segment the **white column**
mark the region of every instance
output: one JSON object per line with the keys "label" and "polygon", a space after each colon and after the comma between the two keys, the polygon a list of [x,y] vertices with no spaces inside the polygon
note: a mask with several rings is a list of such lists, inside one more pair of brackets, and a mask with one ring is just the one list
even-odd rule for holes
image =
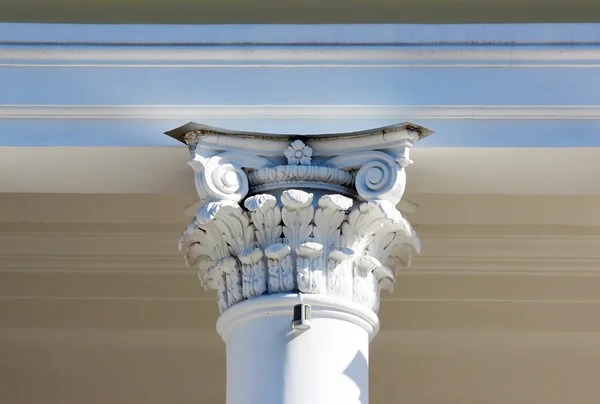
{"label": "white column", "polygon": [[[216,290],[220,315],[216,327],[227,346],[227,404],[295,404],[368,403],[368,345],[379,329],[378,313],[381,288],[392,292],[397,268],[409,266],[413,251],[419,251],[420,245],[415,232],[396,207],[400,203],[406,184],[405,166],[409,164],[408,150],[416,141],[432,132],[419,126],[405,124],[348,134],[300,136],[234,132],[191,123],[167,133],[189,145],[196,186],[201,204],[196,215],[180,239],[180,247],[185,253],[188,265],[197,269],[204,288]],[[294,316],[295,308],[310,313],[299,319]]]}
{"label": "white column", "polygon": [[[338,298],[314,294],[303,295],[297,293],[266,295],[248,300],[232,307],[223,313],[217,323],[218,331],[226,342],[227,364],[227,404],[257,403],[314,404],[337,403],[368,403],[368,345],[378,326],[377,316],[370,310],[356,303],[342,301]],[[303,302],[312,305],[312,327],[307,331],[291,329],[291,315],[294,305]]]}

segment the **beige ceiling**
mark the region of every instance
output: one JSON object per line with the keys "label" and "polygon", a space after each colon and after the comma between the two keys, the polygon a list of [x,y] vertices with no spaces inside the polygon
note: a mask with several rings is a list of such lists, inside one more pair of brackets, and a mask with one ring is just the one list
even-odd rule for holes
{"label": "beige ceiling", "polygon": [[106,0],[102,1],[78,0],[5,0],[0,3],[0,20],[8,22],[98,23],[155,23],[178,24],[239,24],[280,23],[290,24],[357,23],[530,23],[539,22],[600,22],[600,2],[593,0],[573,0],[567,3],[559,0],[393,0],[331,0],[327,1],[309,0],[296,1],[258,0],[250,2],[242,0],[224,0],[220,1],[204,0]]}
{"label": "beige ceiling", "polygon": [[[474,148],[416,147],[411,152],[411,158],[416,162],[407,169],[408,180],[407,191],[412,194],[429,194],[528,195],[600,195],[600,185],[596,172],[588,167],[595,167],[600,159],[600,147],[561,148]],[[0,160],[6,169],[0,171],[0,189],[6,193],[151,193],[194,193],[191,168],[185,163],[189,155],[186,147],[58,147],[0,147]],[[560,162],[560,167],[549,166],[548,162]],[[112,162],[106,166],[107,158]]]}
{"label": "beige ceiling", "polygon": [[[421,237],[423,252],[408,270],[401,270],[394,294],[384,296],[381,313],[382,330],[370,347],[370,404],[403,403],[438,404],[597,404],[600,391],[597,376],[600,371],[600,212],[600,196],[412,194],[408,198],[419,205],[416,213],[409,216]],[[225,349],[214,328],[218,312],[213,293],[204,293],[193,270],[187,269],[175,244],[188,219],[182,210],[195,196],[191,194],[0,194],[0,403],[23,404],[103,404],[224,403],[225,382]]]}
{"label": "beige ceiling", "polygon": [[[600,149],[499,149],[417,148],[412,156],[418,164],[411,167],[408,199],[418,206],[408,217],[421,237],[423,254],[415,258],[410,268],[399,271],[395,293],[384,296],[380,313],[382,329],[370,347],[370,404],[402,403],[439,404],[596,404],[600,395],[600,292],[600,190],[595,172],[590,169],[600,157]],[[224,403],[225,382],[225,347],[214,329],[218,313],[214,293],[204,293],[194,271],[186,267],[176,241],[189,220],[183,209],[196,199],[184,147],[102,149],[62,148],[6,148],[1,156],[11,169],[0,177],[0,189],[17,191],[19,185],[28,184],[30,193],[0,193],[0,404],[103,404]],[[561,161],[559,169],[549,175],[548,162]],[[180,180],[175,188],[160,185]]]}
{"label": "beige ceiling", "polygon": [[[0,331],[0,386],[0,402],[14,404],[139,404],[224,404],[225,357],[224,346],[213,330],[174,330],[164,331],[64,329],[44,330],[4,330]],[[597,334],[512,332],[496,333],[477,331],[446,331],[433,333],[425,331],[384,331],[371,344],[370,387],[370,404],[412,403],[436,404],[597,404],[600,391],[596,378],[600,370],[600,339]]]}

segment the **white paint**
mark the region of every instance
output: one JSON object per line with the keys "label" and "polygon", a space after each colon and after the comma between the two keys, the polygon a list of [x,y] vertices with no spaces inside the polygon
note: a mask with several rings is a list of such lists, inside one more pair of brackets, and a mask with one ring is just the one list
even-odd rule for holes
{"label": "white paint", "polygon": [[185,119],[208,120],[220,119],[237,120],[291,120],[306,119],[323,120],[342,119],[346,120],[395,119],[401,117],[405,119],[452,120],[600,120],[600,106],[594,105],[209,105],[30,105],[20,104],[10,105],[0,105],[0,119],[85,119],[104,120],[137,119],[152,120]]}
{"label": "white paint", "polygon": [[[227,404],[367,404],[369,396],[369,342],[378,331],[378,319],[374,313],[360,306],[343,300],[325,296],[289,294],[258,297],[239,304],[228,310],[218,319],[217,328],[226,343],[227,365]],[[293,306],[302,302],[312,306],[312,328],[306,331],[291,330]]]}
{"label": "white paint", "polygon": [[0,67],[57,67],[154,68],[255,68],[259,67],[284,68],[305,68],[309,67],[334,68],[494,68],[528,67],[545,68],[561,67],[570,68],[596,68],[600,66],[600,44],[582,44],[578,46],[522,45],[497,45],[487,44],[476,46],[465,44],[461,46],[449,46],[441,44],[418,46],[401,44],[382,46],[345,46],[341,44],[284,47],[236,45],[217,47],[204,45],[176,46],[139,46],[131,47],[104,45],[90,46],[54,46],[13,44],[0,48]]}
{"label": "white paint", "polygon": [[[409,223],[396,208],[404,193],[406,181],[405,167],[410,164],[409,149],[419,140],[431,134],[430,130],[411,124],[401,124],[359,132],[301,136],[233,131],[196,124],[192,122],[166,133],[188,145],[200,207],[179,240],[179,249],[184,252],[188,266],[195,268],[204,287],[215,291],[220,313],[217,329],[227,346],[227,404],[368,404],[369,388],[368,344],[377,332],[381,289],[392,292],[397,267],[409,267],[413,252],[420,252],[420,241]],[[298,304],[310,304],[310,329],[292,328],[294,307]]]}
{"label": "white paint", "polygon": [[355,153],[354,157],[363,161],[385,156],[373,152],[379,150],[385,151],[389,158],[396,158],[402,167],[407,166],[400,161],[408,161],[408,150],[416,141],[431,135],[433,131],[419,125],[408,122],[346,133],[311,134],[303,133],[282,133],[278,134],[224,129],[191,122],[165,133],[167,135],[183,142],[186,135],[192,136],[187,142],[191,148],[201,150],[202,157],[197,152],[193,165],[200,164],[220,153],[224,153],[222,157],[231,160],[234,154],[246,161],[240,161],[237,165],[250,164],[247,168],[255,170],[265,167],[285,166],[285,151],[296,138],[301,137],[311,150],[311,158],[318,162],[311,164],[344,169],[357,165],[356,159],[348,159],[347,155]]}
{"label": "white paint", "polygon": [[410,164],[409,151],[413,144],[433,132],[413,124],[402,124],[351,133],[299,136],[276,134],[239,132],[190,123],[166,133],[187,144],[191,155],[188,164],[192,167],[200,205],[194,217],[179,239],[179,249],[184,252],[188,266],[195,268],[205,288],[215,290],[220,312],[225,312],[239,303],[268,293],[293,292],[331,296],[362,305],[375,312],[379,310],[380,290],[393,291],[396,267],[409,267],[414,252],[420,252],[420,242],[410,224],[396,208],[404,193],[406,182],[405,167]]}
{"label": "white paint", "polygon": [[[403,198],[398,205],[398,209],[402,214],[408,215],[416,213],[418,207],[415,203],[411,202],[405,198]],[[184,207],[183,212],[186,216],[191,217],[195,216],[198,209],[202,206],[202,201],[198,200]]]}

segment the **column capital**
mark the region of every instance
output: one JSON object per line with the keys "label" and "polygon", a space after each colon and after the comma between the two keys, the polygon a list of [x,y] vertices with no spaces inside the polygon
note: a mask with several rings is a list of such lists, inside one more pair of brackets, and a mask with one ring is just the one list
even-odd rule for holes
{"label": "column capital", "polygon": [[242,301],[265,294],[297,292],[343,298],[378,312],[380,289],[392,291],[397,266],[409,266],[412,253],[420,251],[418,236],[396,208],[404,193],[406,182],[405,167],[410,163],[409,150],[415,142],[431,133],[428,129],[412,124],[401,124],[354,133],[322,135],[281,135],[232,131],[191,123],[166,133],[187,144],[201,206],[180,240],[180,249],[185,252],[188,265],[199,269],[199,276],[205,288],[216,290],[221,312]]}

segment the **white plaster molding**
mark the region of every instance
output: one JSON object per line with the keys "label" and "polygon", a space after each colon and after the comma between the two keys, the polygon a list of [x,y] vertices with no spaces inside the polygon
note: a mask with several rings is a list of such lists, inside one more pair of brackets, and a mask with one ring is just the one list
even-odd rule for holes
{"label": "white plaster molding", "polygon": [[0,119],[69,119],[114,120],[146,119],[155,120],[202,118],[200,119],[257,120],[273,119],[280,120],[313,119],[324,120],[343,119],[347,120],[396,119],[403,117],[407,119],[454,120],[600,120],[600,106],[596,105],[412,105],[50,105],[0,104]]}
{"label": "white plaster molding", "polygon": [[[402,214],[407,216],[416,213],[418,208],[418,205],[412,202],[405,198],[403,198],[397,206],[397,208]],[[188,217],[194,217],[199,209],[202,205],[202,201],[198,200],[185,206],[183,210],[184,215]]]}
{"label": "white plaster molding", "polygon": [[[406,181],[405,168],[410,162],[407,151],[418,140],[432,132],[412,124],[403,124],[348,134],[312,135],[300,136],[237,132],[190,123],[166,134],[187,144],[191,153],[190,164],[194,170],[197,190],[201,204],[187,229],[180,238],[179,247],[185,254],[188,265],[199,269],[199,277],[206,288],[216,290],[221,313],[237,303],[268,293],[297,292],[338,297],[359,303],[375,312],[379,306],[379,289],[393,290],[396,266],[408,267],[414,250],[420,252],[420,243],[413,229],[396,208],[403,195]],[[254,174],[267,168],[283,173],[281,178]],[[273,194],[262,193],[267,185]]]}
{"label": "white plaster molding", "polygon": [[255,318],[268,315],[273,317],[284,316],[288,322],[291,307],[299,303],[310,304],[313,308],[312,313],[313,318],[341,319],[353,323],[368,333],[370,339],[374,338],[378,332],[380,325],[378,317],[371,310],[367,309],[362,305],[351,302],[346,302],[327,296],[316,294],[287,293],[274,296],[266,296],[241,303],[220,316],[217,321],[217,332],[226,341],[231,328]]}
{"label": "white plaster molding", "polygon": [[313,152],[312,148],[304,144],[301,140],[297,139],[290,144],[284,151],[284,155],[287,157],[288,165],[303,165],[307,166],[311,165],[311,159]]}
{"label": "white plaster molding", "polygon": [[179,47],[164,45],[159,47],[146,45],[136,46],[92,45],[75,47],[66,45],[27,45],[13,44],[0,47],[0,67],[107,68],[258,68],[305,68],[309,67],[332,68],[446,68],[450,67],[477,68],[551,68],[555,67],[574,68],[597,68],[600,64],[600,48],[599,44],[559,45],[537,44],[486,44],[476,45],[460,43],[454,46],[439,44],[391,44],[359,47],[340,44],[318,45],[292,45],[285,47],[278,47],[255,45],[233,45],[218,47],[195,44],[187,47]]}
{"label": "white plaster molding", "polygon": [[277,134],[229,130],[191,122],[178,128],[169,131],[165,134],[189,146],[193,151],[197,148],[201,149],[203,155],[207,153],[245,152],[250,155],[255,155],[273,160],[271,166],[279,165],[286,165],[285,151],[290,143],[300,138],[313,150],[312,159],[314,165],[325,163],[327,167],[336,167],[337,161],[324,162],[325,159],[332,159],[346,153],[361,151],[369,152],[374,150],[393,151],[400,154],[408,149],[417,141],[433,133],[433,131],[419,125],[406,122],[399,124],[347,133],[315,134]]}
{"label": "white plaster molding", "polygon": [[[282,209],[277,205],[274,197],[267,194],[256,195],[246,200],[250,215],[230,203],[218,208],[214,202],[203,205],[181,239],[180,248],[185,251],[188,265],[199,269],[199,275],[206,288],[217,290],[221,312],[241,301],[267,293],[299,292],[348,298],[376,311],[379,300],[379,287],[391,291],[396,267],[409,265],[413,251],[420,251],[420,243],[414,231],[389,201],[364,202],[350,210],[353,200],[340,195],[324,195],[318,201],[317,208],[313,207],[313,195],[300,190],[285,190],[281,196]],[[257,198],[269,203],[256,204]]]}

